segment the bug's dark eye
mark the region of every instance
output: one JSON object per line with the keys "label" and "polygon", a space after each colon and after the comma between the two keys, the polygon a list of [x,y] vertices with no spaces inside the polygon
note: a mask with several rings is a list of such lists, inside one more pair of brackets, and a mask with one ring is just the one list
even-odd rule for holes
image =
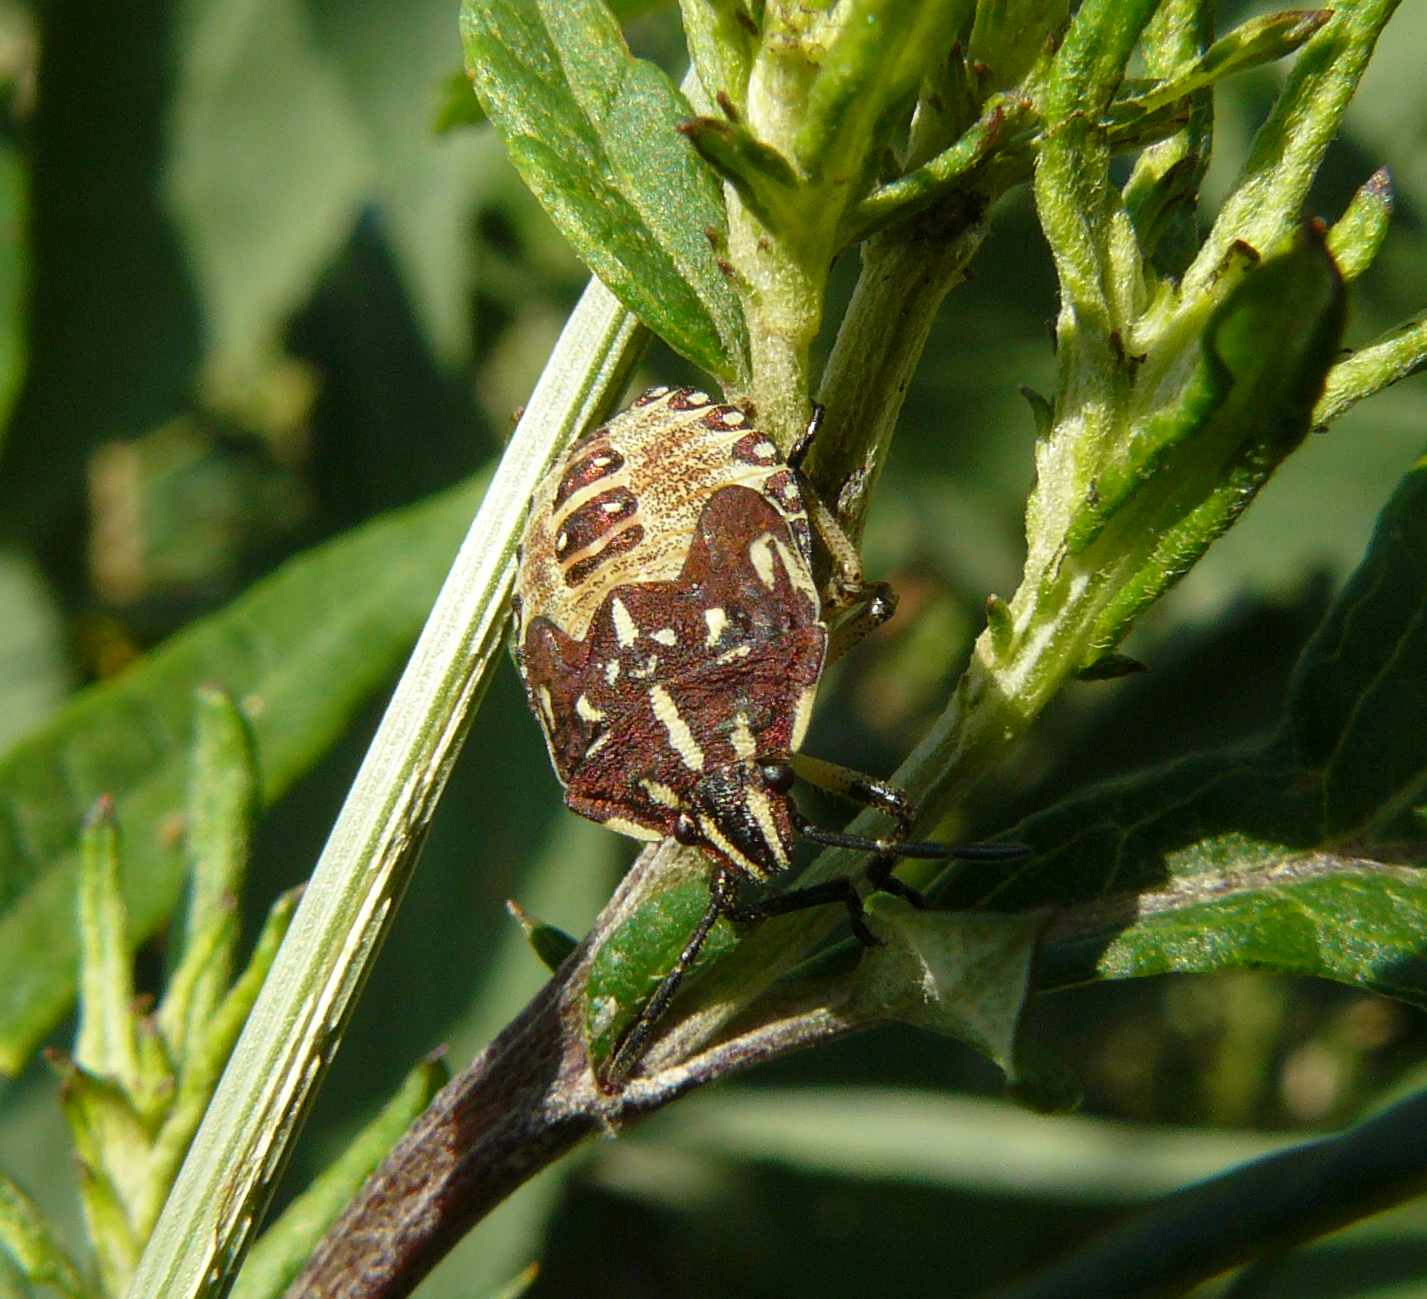
{"label": "bug's dark eye", "polygon": [[791,764],[786,762],[772,761],[760,764],[760,772],[766,787],[775,793],[786,794],[793,786],[795,777]]}
{"label": "bug's dark eye", "polygon": [[697,823],[693,817],[686,813],[680,813],[676,819],[673,828],[673,837],[680,844],[686,846],[695,846],[701,842],[701,837]]}

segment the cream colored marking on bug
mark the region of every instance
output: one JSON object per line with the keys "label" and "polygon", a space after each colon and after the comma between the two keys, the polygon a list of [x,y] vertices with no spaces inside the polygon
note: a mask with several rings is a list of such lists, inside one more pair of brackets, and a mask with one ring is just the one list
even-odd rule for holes
{"label": "cream colored marking on bug", "polygon": [[816,687],[807,687],[799,696],[795,709],[791,732],[791,748],[795,752],[799,749],[808,728],[815,699]]}
{"label": "cream colored marking on bug", "polygon": [[735,847],[719,830],[712,818],[700,816],[698,820],[701,834],[709,843],[719,850],[755,880],[762,880],[768,878],[768,873],[757,863],[753,861]]}
{"label": "cream colored marking on bug", "polygon": [[604,503],[601,507],[603,513],[614,515],[621,513],[625,508],[624,503],[619,501],[612,501]]}
{"label": "cream colored marking on bug", "polygon": [[703,752],[687,723],[680,714],[671,696],[663,686],[656,685],[650,688],[649,696],[655,716],[666,729],[671,745],[686,765],[693,770],[703,770],[705,760]]}
{"label": "cream colored marking on bug", "polygon": [[669,787],[660,782],[649,779],[645,779],[640,783],[652,800],[661,805],[677,810],[680,806],[678,795]]}
{"label": "cream colored marking on bug", "polygon": [[664,837],[659,831],[642,825],[622,817],[613,816],[602,820],[602,824],[617,832],[642,840],[657,841]]}
{"label": "cream colored marking on bug", "polygon": [[708,631],[705,644],[706,648],[712,648],[718,642],[728,622],[726,611],[721,605],[704,609],[703,615]]}
{"label": "cream colored marking on bug", "polygon": [[746,713],[740,712],[735,716],[734,725],[730,730],[729,739],[735,754],[740,759],[749,759],[755,757],[757,750],[756,739],[752,733]]}
{"label": "cream colored marking on bug", "polygon": [[613,732],[606,730],[597,737],[588,747],[585,752],[584,757],[587,759],[595,754],[607,744],[611,740]]}
{"label": "cream colored marking on bug", "polygon": [[554,718],[552,697],[548,686],[541,684],[537,692],[537,698],[548,726],[554,728]]}
{"label": "cream colored marking on bug", "polygon": [[620,675],[621,667],[620,661],[615,658],[606,662],[604,666],[604,674],[608,685],[614,685]]}
{"label": "cream colored marking on bug", "polygon": [[556,548],[557,552],[562,552],[568,547],[569,541],[568,533],[562,530],[559,534],[556,540]]}
{"label": "cream colored marking on bug", "polygon": [[651,677],[657,670],[659,659],[657,654],[651,654],[642,665],[631,668],[629,674],[632,679],[642,680]]}
{"label": "cream colored marking on bug", "polygon": [[708,405],[711,400],[710,395],[701,390],[696,390],[688,395],[687,399],[690,405],[694,407],[700,407]]}
{"label": "cream colored marking on bug", "polygon": [[773,548],[776,543],[772,534],[765,534],[750,544],[748,551],[750,560],[760,581],[771,590],[775,587],[775,573]]}
{"label": "cream colored marking on bug", "polygon": [[650,638],[658,643],[668,647],[673,647],[677,645],[678,641],[677,633],[671,628],[661,628],[650,633]]}
{"label": "cream colored marking on bug", "polygon": [[586,695],[582,694],[576,699],[575,710],[578,716],[588,722],[597,722],[605,720],[605,713],[592,704]]}
{"label": "cream colored marking on bug", "polygon": [[777,448],[771,441],[763,440],[755,444],[752,450],[754,455],[763,460],[770,460],[776,457],[777,453]]}
{"label": "cream colored marking on bug", "polygon": [[611,603],[611,611],[618,643],[624,647],[632,646],[638,639],[639,631],[627,608],[619,598],[615,597]]}
{"label": "cream colored marking on bug", "polygon": [[751,653],[751,647],[747,644],[736,646],[720,655],[715,659],[716,664],[723,665],[748,657]]}
{"label": "cream colored marking on bug", "polygon": [[785,867],[790,863],[778,833],[772,810],[770,798],[765,790],[750,786],[744,790],[745,801],[756,822],[773,858],[781,867]]}

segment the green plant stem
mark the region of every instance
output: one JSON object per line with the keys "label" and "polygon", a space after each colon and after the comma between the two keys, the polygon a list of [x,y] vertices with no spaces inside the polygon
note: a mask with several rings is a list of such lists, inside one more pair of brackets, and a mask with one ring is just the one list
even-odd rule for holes
{"label": "green plant stem", "polygon": [[936,228],[923,221],[911,236],[874,240],[863,246],[861,273],[823,376],[819,398],[827,412],[806,466],[816,488],[833,507],[855,540],[859,532],[915,370],[944,297],[959,283],[987,233],[980,200],[972,199],[953,213],[940,213]]}
{"label": "green plant stem", "polygon": [[592,283],[575,310],[486,495],[336,822],[292,925],[187,1156],[130,1288],[133,1299],[181,1299],[220,1291],[236,1267],[265,1204],[407,883],[436,804],[502,642],[518,531],[533,488],[571,434],[608,410],[619,396],[643,341],[642,329],[601,286]]}

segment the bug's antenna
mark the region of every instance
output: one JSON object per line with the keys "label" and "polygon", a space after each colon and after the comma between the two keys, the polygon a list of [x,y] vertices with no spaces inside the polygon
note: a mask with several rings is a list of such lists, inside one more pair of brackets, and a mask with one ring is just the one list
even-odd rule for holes
{"label": "bug's antenna", "polygon": [[814,825],[795,809],[792,813],[793,824],[798,833],[812,842],[825,846],[838,847],[902,858],[996,862],[1022,859],[1033,851],[1028,845],[1016,843],[983,843],[959,845],[928,841],[901,841],[894,839],[882,839],[836,831]]}

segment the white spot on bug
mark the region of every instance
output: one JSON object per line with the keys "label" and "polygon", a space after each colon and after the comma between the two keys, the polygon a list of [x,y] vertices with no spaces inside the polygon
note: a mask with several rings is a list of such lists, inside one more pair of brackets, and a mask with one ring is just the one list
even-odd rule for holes
{"label": "white spot on bug", "polygon": [[638,638],[638,629],[627,608],[619,598],[615,597],[611,603],[611,613],[618,643],[623,647],[632,646]]}
{"label": "white spot on bug", "polygon": [[725,609],[719,606],[704,609],[703,615],[708,631],[705,644],[707,648],[712,648],[719,640],[728,622],[727,615]]}
{"label": "white spot on bug", "polygon": [[670,787],[660,782],[647,779],[641,781],[642,787],[653,801],[663,806],[673,809],[678,809],[682,806],[678,796]]}
{"label": "white spot on bug", "polygon": [[642,664],[630,668],[630,678],[635,679],[647,679],[655,674],[658,666],[659,659],[657,654],[651,654]]}
{"label": "white spot on bug", "polygon": [[721,665],[727,664],[749,656],[752,648],[747,644],[743,644],[726,651],[716,658],[715,663]]}
{"label": "white spot on bug", "polygon": [[613,458],[607,455],[600,455],[595,457],[590,461],[590,465],[594,468],[603,468],[612,463]]}
{"label": "white spot on bug", "polygon": [[650,689],[649,696],[654,715],[665,728],[671,745],[687,767],[693,770],[702,770],[704,766],[704,753],[688,725],[679,712],[671,696],[664,687],[656,685]]}
{"label": "white spot on bug", "polygon": [[725,413],[723,417],[723,422],[726,427],[739,427],[746,423],[746,417],[744,413],[736,408],[732,408]]}
{"label": "white spot on bug", "polygon": [[605,714],[591,703],[586,695],[580,694],[575,703],[575,711],[578,716],[588,722],[595,723],[605,720]]}
{"label": "white spot on bug", "polygon": [[672,628],[661,628],[650,633],[650,638],[658,643],[668,647],[675,647],[678,643],[678,635]]}
{"label": "white spot on bug", "polygon": [[750,545],[748,550],[749,558],[760,581],[772,590],[776,583],[773,547],[774,540],[770,534],[765,534]]}
{"label": "white spot on bug", "polygon": [[585,759],[590,758],[605,746],[612,739],[612,732],[606,730],[598,736],[595,739],[588,747],[583,755]]}
{"label": "white spot on bug", "polygon": [[688,394],[686,401],[692,407],[701,407],[710,404],[711,400],[709,394],[701,390],[696,390]]}
{"label": "white spot on bug", "polygon": [[752,454],[761,460],[774,460],[777,455],[777,448],[771,441],[763,440],[755,444],[752,449]]}
{"label": "white spot on bug", "polygon": [[567,548],[569,544],[569,540],[568,533],[563,530],[557,535],[555,546],[557,553],[563,553]]}
{"label": "white spot on bug", "polygon": [[621,667],[620,661],[616,658],[606,662],[604,666],[604,673],[606,681],[610,686],[614,685],[620,675]]}
{"label": "white spot on bug", "polygon": [[606,502],[601,506],[602,512],[611,515],[616,515],[622,512],[625,507],[624,503],[619,501]]}
{"label": "white spot on bug", "polygon": [[750,759],[756,756],[757,747],[756,740],[751,730],[746,712],[739,712],[736,716],[729,735],[730,742],[736,756],[740,759]]}

